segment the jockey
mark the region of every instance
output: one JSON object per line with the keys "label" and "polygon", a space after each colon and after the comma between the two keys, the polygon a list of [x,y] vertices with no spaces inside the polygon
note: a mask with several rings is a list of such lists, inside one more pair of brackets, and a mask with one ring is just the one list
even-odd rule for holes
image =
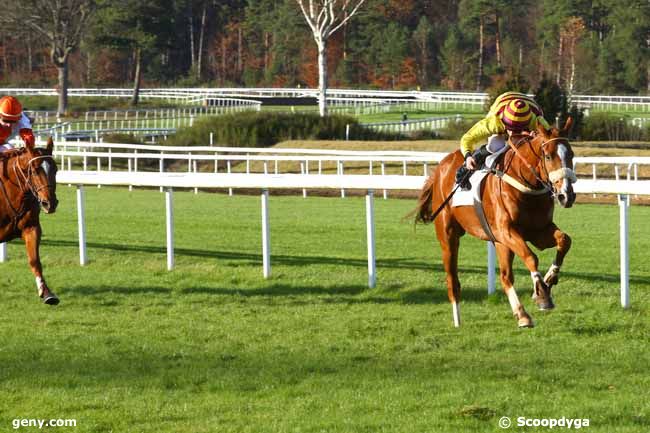
{"label": "jockey", "polygon": [[32,129],[32,125],[30,119],[23,113],[22,106],[18,100],[12,96],[3,96],[0,100],[0,152],[14,148],[8,141],[18,135],[25,143],[25,145],[33,146],[35,143],[35,138]]}
{"label": "jockey", "polygon": [[[542,110],[533,98],[518,92],[506,92],[497,97],[485,118],[479,121],[461,137],[460,150],[464,157],[465,163],[458,170],[456,174],[456,183],[462,182],[460,185],[463,190],[471,189],[469,178],[471,172],[479,168],[489,154],[498,152],[504,147],[511,134],[526,134],[537,129],[538,124],[549,130],[551,128],[543,116]],[[475,151],[476,144],[488,142]]]}

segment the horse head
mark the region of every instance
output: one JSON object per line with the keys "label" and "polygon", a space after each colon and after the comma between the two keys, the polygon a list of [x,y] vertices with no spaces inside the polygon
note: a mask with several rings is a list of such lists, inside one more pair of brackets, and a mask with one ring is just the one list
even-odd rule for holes
{"label": "horse head", "polygon": [[20,176],[27,187],[38,201],[42,210],[47,213],[54,213],[58,204],[58,200],[56,196],[56,178],[57,166],[52,156],[53,146],[53,141],[51,137],[47,141],[47,148],[35,148],[33,143],[26,146],[26,152],[22,153],[16,167],[20,172]]}
{"label": "horse head", "polygon": [[559,204],[565,208],[570,208],[575,201],[576,195],[573,189],[573,185],[577,180],[576,176],[573,170],[573,158],[574,154],[567,138],[573,120],[569,117],[562,129],[553,128],[549,131],[541,126],[538,127],[537,133],[531,141],[531,145],[535,148],[539,158],[537,169],[540,174],[541,180],[548,184]]}

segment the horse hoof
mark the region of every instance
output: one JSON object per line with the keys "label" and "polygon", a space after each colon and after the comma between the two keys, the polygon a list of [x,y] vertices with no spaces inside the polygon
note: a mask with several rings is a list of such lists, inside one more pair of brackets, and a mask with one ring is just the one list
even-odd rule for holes
{"label": "horse hoof", "polygon": [[548,311],[552,310],[556,307],[555,306],[552,299],[548,298],[549,299],[541,300],[537,305],[539,310],[542,311]]}
{"label": "horse hoof", "polygon": [[534,327],[534,324],[532,318],[522,309],[524,308],[520,306],[521,311],[518,312],[520,313],[514,315],[518,322],[518,327],[521,328],[530,328]]}
{"label": "horse hoof", "polygon": [[44,304],[49,305],[58,305],[60,301],[58,297],[56,295],[50,294],[43,299]]}
{"label": "horse hoof", "polygon": [[531,321],[533,320],[524,320],[526,321],[521,320],[518,322],[518,326],[520,329],[527,328],[534,328],[534,323]]}

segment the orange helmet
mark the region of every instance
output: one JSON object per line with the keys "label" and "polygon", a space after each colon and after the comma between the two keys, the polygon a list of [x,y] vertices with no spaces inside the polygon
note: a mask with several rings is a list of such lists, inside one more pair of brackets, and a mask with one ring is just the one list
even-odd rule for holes
{"label": "orange helmet", "polygon": [[3,96],[0,100],[0,116],[4,121],[11,122],[17,122],[21,118],[22,112],[22,106],[16,98],[12,96]]}

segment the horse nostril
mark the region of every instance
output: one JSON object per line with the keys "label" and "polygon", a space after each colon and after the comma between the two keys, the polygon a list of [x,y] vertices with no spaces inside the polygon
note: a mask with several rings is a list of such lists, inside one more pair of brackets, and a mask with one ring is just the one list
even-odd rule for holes
{"label": "horse nostril", "polygon": [[566,196],[563,194],[559,194],[557,197],[559,202],[562,203],[564,203],[566,200]]}

